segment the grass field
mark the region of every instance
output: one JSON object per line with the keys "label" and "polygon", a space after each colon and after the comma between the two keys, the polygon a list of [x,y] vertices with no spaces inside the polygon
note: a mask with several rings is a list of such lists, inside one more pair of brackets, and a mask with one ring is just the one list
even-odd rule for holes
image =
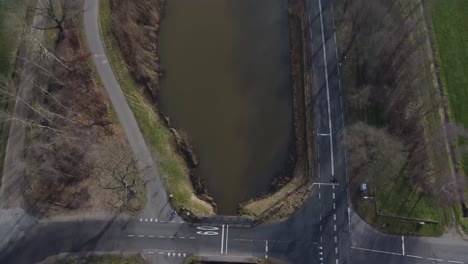
{"label": "grass field", "polygon": [[468,127],[468,45],[468,1],[464,0],[430,0],[430,10],[435,37],[442,80],[448,95],[452,116],[457,123],[461,123]]}
{"label": "grass field", "polygon": [[110,12],[110,4],[109,0],[100,0],[100,18],[101,32],[108,58],[115,74],[120,84],[138,123],[141,131],[154,156],[160,169],[161,175],[166,185],[168,193],[175,195],[172,204],[177,210],[184,206],[199,215],[209,215],[214,213],[212,207],[195,196],[193,187],[189,177],[189,172],[184,160],[177,152],[171,133],[164,125],[162,121],[149,102],[143,95],[130,75],[119,48],[112,34]]}
{"label": "grass field", "polygon": [[[447,96],[450,108],[450,117],[454,123],[461,124],[468,129],[468,25],[468,1],[464,0],[429,0],[429,6],[431,15],[433,31],[435,41],[439,67],[444,90]],[[468,219],[462,219],[459,207],[456,212],[460,222],[466,233],[468,231]],[[465,175],[468,175],[468,154],[464,154],[461,163]],[[467,145],[467,140],[460,140],[459,143]],[[468,197],[468,187],[466,192]]]}

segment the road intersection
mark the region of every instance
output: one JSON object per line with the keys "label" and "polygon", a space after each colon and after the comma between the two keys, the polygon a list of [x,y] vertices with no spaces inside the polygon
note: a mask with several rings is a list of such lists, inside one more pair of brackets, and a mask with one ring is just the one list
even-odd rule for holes
{"label": "road intersection", "polygon": [[142,161],[152,166],[153,171],[145,176],[155,184],[149,188],[148,207],[138,217],[127,219],[117,217],[101,220],[52,221],[40,222],[28,231],[26,238],[0,254],[0,263],[34,263],[50,256],[65,252],[69,253],[97,251],[102,252],[141,252],[157,263],[181,263],[186,256],[197,255],[216,259],[242,261],[252,258],[273,258],[296,264],[307,263],[325,263],[329,264],[354,263],[468,263],[468,242],[446,238],[422,238],[385,235],[375,230],[364,222],[349,207],[345,151],[340,137],[344,127],[342,95],[331,0],[308,0],[308,6],[310,29],[309,33],[312,55],[314,94],[314,109],[316,121],[317,163],[317,183],[311,186],[313,193],[298,212],[284,222],[257,225],[251,228],[241,228],[226,222],[211,223],[206,225],[193,225],[171,215],[172,211],[148,149],[117,81],[107,61],[99,33],[98,20],[98,0],[85,0],[85,31],[97,70],[109,95],[134,152],[147,158]]}

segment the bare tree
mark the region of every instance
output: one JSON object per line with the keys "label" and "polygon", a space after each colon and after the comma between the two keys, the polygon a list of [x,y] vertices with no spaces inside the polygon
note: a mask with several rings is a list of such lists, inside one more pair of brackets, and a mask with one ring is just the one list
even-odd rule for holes
{"label": "bare tree", "polygon": [[141,197],[144,190],[145,182],[142,176],[143,171],[139,165],[138,159],[134,157],[126,144],[122,142],[107,142],[97,149],[91,156],[95,164],[94,169],[97,182],[102,189],[111,191],[115,197],[111,202],[113,206],[122,209],[133,211],[137,211],[142,206],[138,202],[139,196]]}
{"label": "bare tree", "polygon": [[378,129],[367,125],[363,123],[356,123],[345,130],[344,140],[349,153],[349,165],[352,174],[356,175],[358,174],[368,179],[373,179],[376,184],[385,184],[389,182],[400,173],[406,163],[407,155],[402,143],[397,139],[392,136],[384,129]]}
{"label": "bare tree", "polygon": [[35,16],[39,16],[44,18],[45,22],[44,26],[32,26],[35,28],[41,30],[52,30],[56,29],[59,30],[59,39],[64,39],[66,36],[66,29],[64,24],[67,19],[72,19],[79,15],[82,11],[77,12],[75,8],[71,8],[71,5],[76,5],[78,1],[74,0],[40,0],[36,7],[30,8],[27,11]]}

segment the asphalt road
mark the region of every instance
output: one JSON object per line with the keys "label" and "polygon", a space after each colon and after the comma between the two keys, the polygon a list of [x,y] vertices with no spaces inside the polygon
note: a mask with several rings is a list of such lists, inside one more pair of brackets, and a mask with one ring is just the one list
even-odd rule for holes
{"label": "asphalt road", "polygon": [[[111,251],[140,251],[157,263],[181,263],[185,256],[198,255],[227,260],[244,260],[251,257],[276,258],[293,264],[328,263],[333,264],[346,263],[468,263],[468,242],[446,238],[421,238],[384,235],[370,227],[348,208],[347,182],[344,149],[340,139],[343,126],[343,110],[331,4],[329,0],[309,0],[311,47],[313,54],[313,76],[315,91],[315,107],[317,130],[317,164],[318,176],[313,195],[297,213],[284,222],[273,224],[263,224],[249,229],[237,228],[221,222],[204,226],[192,226],[178,219],[167,218],[167,214],[171,211],[154,165],[154,174],[146,176],[156,182],[150,191],[158,191],[144,214],[132,219],[92,220],[39,223],[27,232],[26,239],[12,246],[12,250],[0,252],[0,263],[34,263],[48,256],[64,252]],[[85,29],[96,66],[135,153],[151,157],[132,114],[108,63],[100,40],[97,21],[97,1],[86,0]],[[337,180],[337,185],[330,185],[333,179]],[[144,159],[150,164],[153,160]]]}

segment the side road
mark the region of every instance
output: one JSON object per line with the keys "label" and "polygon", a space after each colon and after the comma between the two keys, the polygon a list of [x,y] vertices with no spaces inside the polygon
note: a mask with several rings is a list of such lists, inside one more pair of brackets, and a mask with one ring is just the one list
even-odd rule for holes
{"label": "side road", "polygon": [[166,219],[170,217],[173,210],[168,202],[167,194],[160,178],[159,171],[157,166],[147,145],[136,121],[134,115],[129,106],[105,54],[103,43],[100,37],[100,32],[98,20],[99,10],[99,1],[93,0],[84,0],[84,7],[86,11],[84,13],[84,24],[87,42],[89,48],[93,58],[97,71],[108,94],[112,103],[115,112],[121,125],[124,130],[129,143],[136,158],[138,158],[140,167],[144,172],[144,177],[147,182],[146,186],[147,190],[147,205],[142,213],[146,216],[161,219]]}

